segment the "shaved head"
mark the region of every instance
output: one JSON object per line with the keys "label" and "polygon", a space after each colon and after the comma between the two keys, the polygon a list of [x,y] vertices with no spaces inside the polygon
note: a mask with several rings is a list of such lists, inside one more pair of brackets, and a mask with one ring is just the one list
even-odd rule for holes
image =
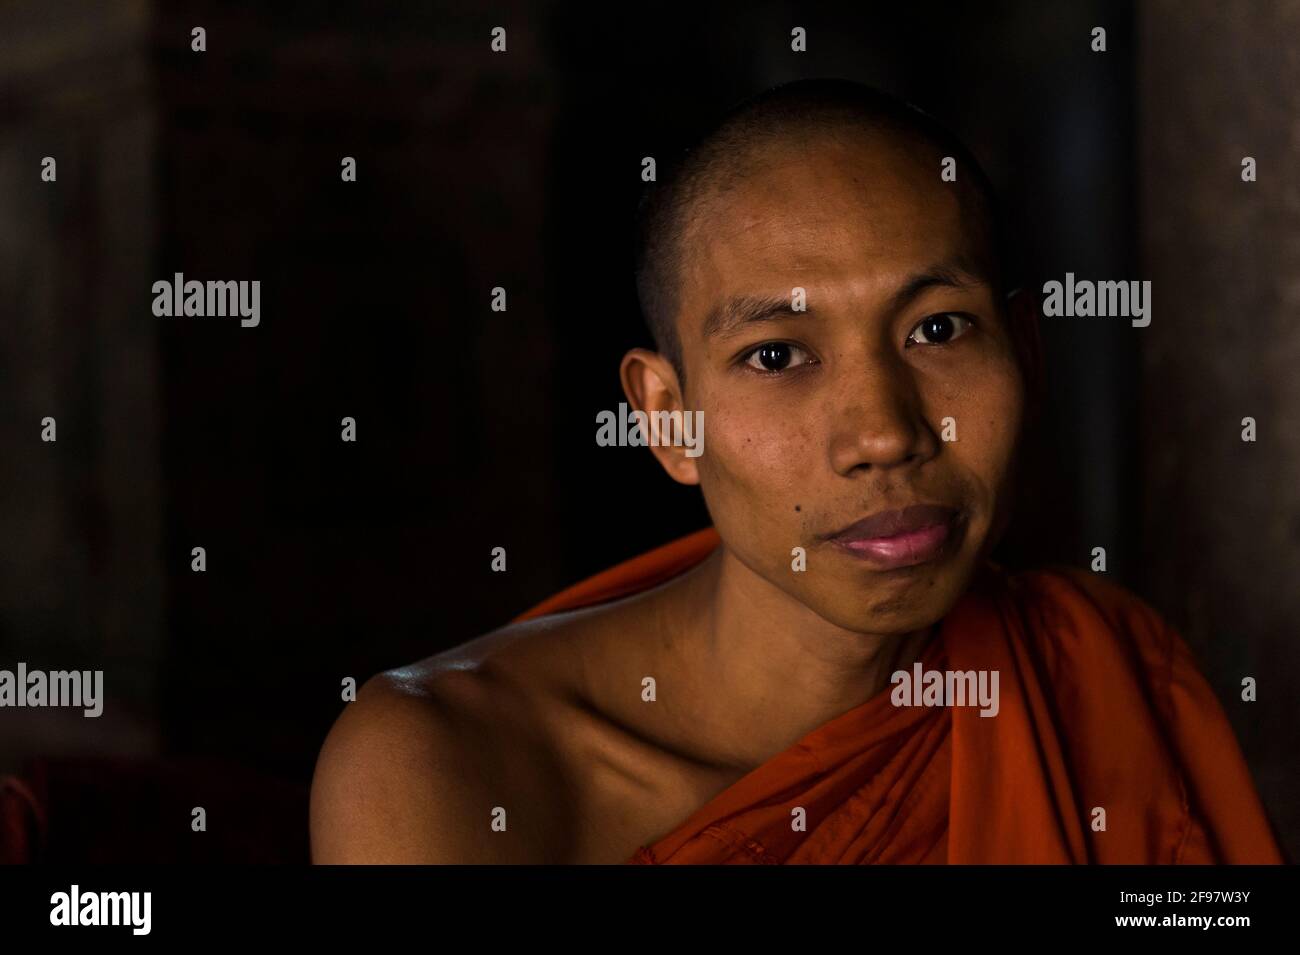
{"label": "shaved head", "polygon": [[[638,283],[659,350],[630,349],[619,371],[631,406],[647,414],[691,411],[708,424],[706,450],[694,458],[660,442],[650,449],[674,481],[699,485],[733,572],[765,581],[759,592],[793,600],[835,626],[856,633],[902,635],[933,625],[955,603],[1004,528],[1014,491],[1022,427],[1032,418],[1037,382],[1030,374],[1036,303],[1029,294],[1012,294],[993,190],[968,151],[931,118],[897,99],[851,82],[813,79],[772,89],[730,111],[647,195],[639,217]],[[845,546],[840,538],[867,516],[910,506],[939,508],[949,529],[941,547],[878,559]],[[791,573],[794,547],[802,548],[815,572]],[[954,160],[956,178],[943,176],[946,156]]]}
{"label": "shaved head", "polygon": [[635,261],[637,290],[641,309],[658,349],[681,375],[684,370],[677,320],[681,304],[681,279],[685,257],[707,220],[707,211],[740,184],[791,151],[811,153],[831,142],[889,142],[903,145],[920,163],[931,162],[935,182],[939,181],[941,158],[951,157],[956,160],[957,182],[948,184],[957,192],[963,216],[979,235],[980,261],[976,264],[993,287],[1006,292],[1012,259],[994,190],[977,161],[956,137],[926,114],[902,100],[874,88],[839,78],[794,81],[765,91],[731,109],[645,191],[637,211]]}

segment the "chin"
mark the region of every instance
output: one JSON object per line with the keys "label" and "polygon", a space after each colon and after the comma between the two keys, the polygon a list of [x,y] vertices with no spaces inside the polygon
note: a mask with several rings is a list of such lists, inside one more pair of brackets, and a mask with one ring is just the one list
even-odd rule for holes
{"label": "chin", "polygon": [[889,571],[854,574],[853,579],[836,588],[837,592],[823,595],[809,604],[826,620],[845,629],[872,634],[905,634],[931,626],[943,618],[961,596],[969,582],[972,568],[966,563],[947,562],[943,566],[923,565]]}

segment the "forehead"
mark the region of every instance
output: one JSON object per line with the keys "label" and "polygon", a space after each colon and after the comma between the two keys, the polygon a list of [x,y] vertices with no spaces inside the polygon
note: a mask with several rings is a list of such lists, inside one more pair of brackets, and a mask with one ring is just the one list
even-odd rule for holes
{"label": "forehead", "polygon": [[770,294],[789,296],[792,286],[817,287],[823,293],[866,299],[886,296],[918,271],[951,261],[983,262],[980,230],[957,183],[942,182],[939,154],[898,138],[856,138],[772,146],[724,191],[702,199],[686,232],[681,275],[681,322],[698,326],[715,303],[735,295]]}

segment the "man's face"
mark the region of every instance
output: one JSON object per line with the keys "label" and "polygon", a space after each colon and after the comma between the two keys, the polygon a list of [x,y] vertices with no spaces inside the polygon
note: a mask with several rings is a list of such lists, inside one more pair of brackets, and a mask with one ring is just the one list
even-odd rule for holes
{"label": "man's face", "polygon": [[[687,240],[678,322],[689,409],[704,411],[704,455],[698,459],[700,483],[714,523],[726,545],[744,564],[834,624],[865,633],[904,633],[935,623],[959,597],[1000,528],[1024,403],[1024,387],[1004,306],[980,266],[988,246],[958,200],[958,184],[941,181],[939,159],[903,142],[826,140],[805,148],[775,147],[739,186],[704,203]],[[742,318],[721,319],[732,299],[774,299],[785,307]],[[872,522],[857,522],[915,505],[938,506]],[[806,312],[791,311],[795,287],[806,290]],[[806,551],[806,572],[792,570],[794,547]]]}

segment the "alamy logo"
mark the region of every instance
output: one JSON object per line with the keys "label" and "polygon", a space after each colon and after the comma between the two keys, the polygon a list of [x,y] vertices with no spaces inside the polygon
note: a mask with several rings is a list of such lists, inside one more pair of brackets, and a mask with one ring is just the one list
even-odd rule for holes
{"label": "alamy logo", "polygon": [[100,717],[103,707],[103,671],[56,671],[28,670],[25,663],[19,661],[16,671],[0,670],[0,707],[82,707],[85,717]]}
{"label": "alamy logo", "polygon": [[1000,709],[999,694],[999,670],[980,671],[924,670],[920,662],[915,662],[911,672],[902,670],[893,672],[890,682],[896,686],[891,693],[891,703],[895,706],[981,706],[980,717],[995,717]]}
{"label": "alamy logo", "polygon": [[[659,411],[649,413],[639,410],[629,412],[626,403],[620,402],[617,413],[606,409],[598,413],[596,420],[599,427],[596,434],[597,446],[671,446],[686,447],[686,457],[698,457],[703,451],[703,412]],[[646,435],[649,430],[649,441]]]}
{"label": "alamy logo", "polygon": [[1066,272],[1065,283],[1050,280],[1043,285],[1043,314],[1047,317],[1131,317],[1133,327],[1147,327],[1151,320],[1151,281],[1107,281],[1095,282],[1088,280],[1075,281],[1074,273]]}
{"label": "alamy logo", "polygon": [[134,935],[148,935],[151,930],[151,891],[119,892],[81,892],[77,884],[73,884],[68,892],[57,892],[51,895],[50,923],[54,926],[130,926]]}
{"label": "alamy logo", "polygon": [[155,296],[152,309],[156,317],[176,317],[183,316],[210,317],[241,316],[241,327],[256,327],[260,322],[260,281],[185,281],[182,273],[175,273],[172,282],[160,280],[153,283],[152,290]]}

